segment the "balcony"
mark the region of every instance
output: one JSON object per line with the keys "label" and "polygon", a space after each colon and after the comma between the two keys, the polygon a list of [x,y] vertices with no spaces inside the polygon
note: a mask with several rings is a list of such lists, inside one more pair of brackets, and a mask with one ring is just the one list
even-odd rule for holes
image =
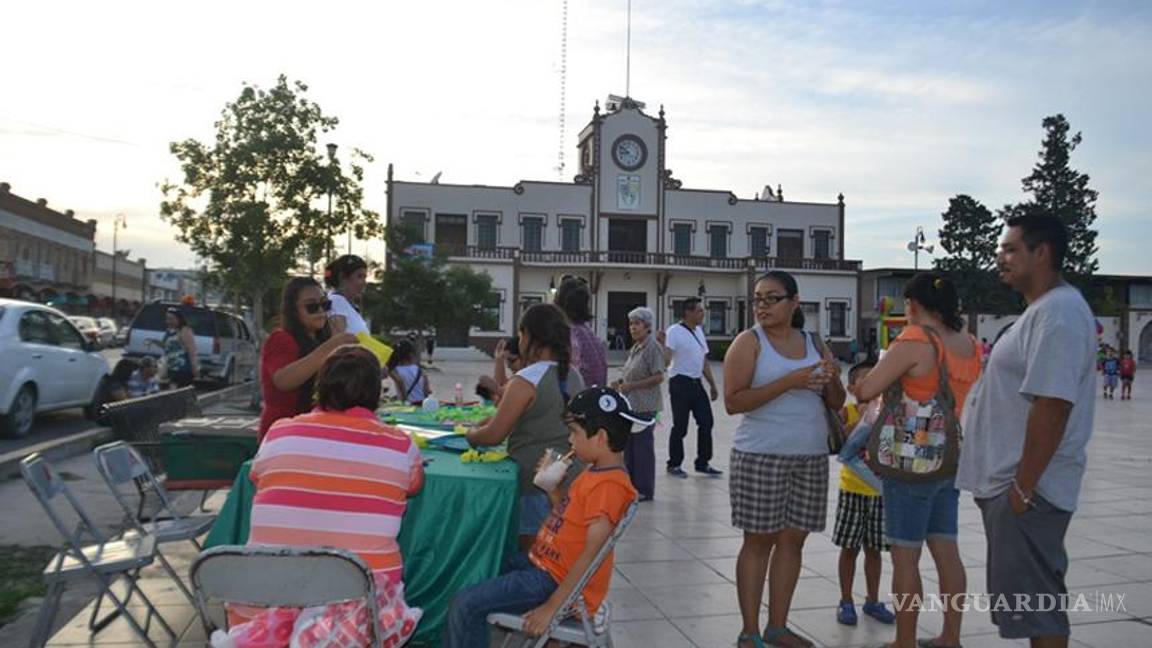
{"label": "balcony", "polygon": [[854,272],[861,270],[861,261],[854,260],[775,257],[749,258],[741,257],[723,258],[648,252],[614,251],[546,251],[530,252],[511,247],[482,248],[472,245],[456,247],[448,252],[449,258],[459,261],[482,259],[514,260],[518,254],[521,264],[532,265],[616,266],[678,267],[735,271],[744,271],[751,267],[759,272],[775,268],[794,270]]}

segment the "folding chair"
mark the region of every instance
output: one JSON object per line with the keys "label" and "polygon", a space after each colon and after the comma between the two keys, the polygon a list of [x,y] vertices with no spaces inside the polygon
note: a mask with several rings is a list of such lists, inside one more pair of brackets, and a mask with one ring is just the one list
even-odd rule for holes
{"label": "folding chair", "polygon": [[[570,644],[595,648],[610,648],[612,644],[608,622],[610,607],[606,600],[602,605],[605,616],[603,628],[598,632],[593,619],[589,617],[583,595],[583,590],[636,515],[639,502],[633,501],[622,518],[582,575],[573,591],[566,599],[551,620],[546,632],[538,638],[526,637],[520,645],[524,648],[543,648],[549,640],[556,640]],[[514,635],[523,633],[523,618],[518,615],[497,613],[488,615],[487,620],[489,624],[511,631],[502,645],[508,647]]]}
{"label": "folding chair", "polygon": [[278,547],[223,545],[204,551],[191,566],[191,576],[197,607],[209,637],[217,628],[210,620],[206,605],[209,599],[262,607],[312,607],[365,598],[372,620],[372,648],[381,648],[380,614],[372,572],[359,557],[345,550],[329,547]]}
{"label": "folding chair", "polygon": [[[97,633],[121,614],[144,644],[154,648],[155,643],[147,636],[154,616],[174,645],[179,637],[140,588],[137,582],[140,569],[152,563],[157,555],[155,538],[145,534],[134,534],[117,541],[109,540],[90,519],[61,478],[40,454],[36,453],[24,458],[20,465],[22,476],[66,542],[45,569],[44,576],[48,591],[39,613],[30,643],[33,648],[41,647],[47,642],[66,582],[91,575],[99,582],[100,592],[88,624],[92,633]],[[143,626],[126,608],[134,595],[138,595],[148,610]],[[66,500],[74,514],[80,519],[72,530],[56,508],[60,494]],[[115,576],[123,576],[129,586],[122,601],[111,589]],[[101,605],[105,597],[111,600],[115,609],[98,619]]]}

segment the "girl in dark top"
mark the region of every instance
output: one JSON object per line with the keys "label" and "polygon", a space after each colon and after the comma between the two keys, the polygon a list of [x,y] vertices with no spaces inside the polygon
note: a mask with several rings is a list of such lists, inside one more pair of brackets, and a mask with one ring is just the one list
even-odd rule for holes
{"label": "girl in dark top", "polygon": [[285,285],[282,303],[282,325],[270,334],[262,349],[260,370],[263,405],[258,435],[261,440],[274,421],[310,411],[313,405],[314,381],[315,375],[326,358],[341,345],[357,343],[355,336],[349,333],[331,334],[327,314],[331,304],[319,283],[310,277],[294,277]]}

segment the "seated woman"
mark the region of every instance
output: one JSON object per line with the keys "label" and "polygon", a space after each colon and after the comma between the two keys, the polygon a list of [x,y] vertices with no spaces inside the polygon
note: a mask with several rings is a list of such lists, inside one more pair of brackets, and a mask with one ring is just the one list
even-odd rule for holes
{"label": "seated woman", "polygon": [[547,495],[533,484],[536,465],[547,448],[568,449],[568,430],[564,418],[567,401],[585,388],[580,373],[570,370],[569,362],[571,350],[569,325],[563,312],[553,304],[535,304],[526,310],[519,323],[519,346],[524,366],[508,382],[495,414],[490,420],[467,432],[468,442],[473,446],[495,446],[507,440],[508,453],[519,467],[520,497],[518,533],[521,547],[527,551],[551,509]]}
{"label": "seated woman", "polygon": [[[266,546],[327,546],[352,550],[371,568],[375,576],[386,645],[401,645],[411,634],[421,613],[403,602],[402,558],[397,540],[408,497],[420,491],[424,477],[421,453],[404,433],[379,421],[374,413],[379,404],[382,378],[378,359],[363,346],[341,346],[326,359],[317,376],[317,407],[312,412],[273,423],[253,462],[250,477],[256,488],[251,514],[250,544]],[[327,628],[355,622],[363,602],[329,605],[323,612],[291,633],[292,645],[312,646]],[[246,637],[262,635],[271,623],[292,626],[297,615],[280,609],[262,610],[246,624],[235,625],[229,633],[242,647]],[[233,616],[242,616],[246,611],[234,605]]]}

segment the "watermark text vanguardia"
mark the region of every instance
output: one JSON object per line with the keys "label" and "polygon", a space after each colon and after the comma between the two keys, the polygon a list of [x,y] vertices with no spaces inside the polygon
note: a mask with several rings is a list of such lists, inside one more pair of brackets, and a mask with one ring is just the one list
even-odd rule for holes
{"label": "watermark text vanguardia", "polygon": [[892,594],[892,604],[897,611],[917,609],[922,612],[958,611],[963,612],[1047,612],[1058,611],[1067,613],[1082,612],[1127,612],[1124,599],[1127,593],[1098,591],[1056,595],[1050,594],[1002,594],[964,593],[955,595],[928,594],[924,595]]}

